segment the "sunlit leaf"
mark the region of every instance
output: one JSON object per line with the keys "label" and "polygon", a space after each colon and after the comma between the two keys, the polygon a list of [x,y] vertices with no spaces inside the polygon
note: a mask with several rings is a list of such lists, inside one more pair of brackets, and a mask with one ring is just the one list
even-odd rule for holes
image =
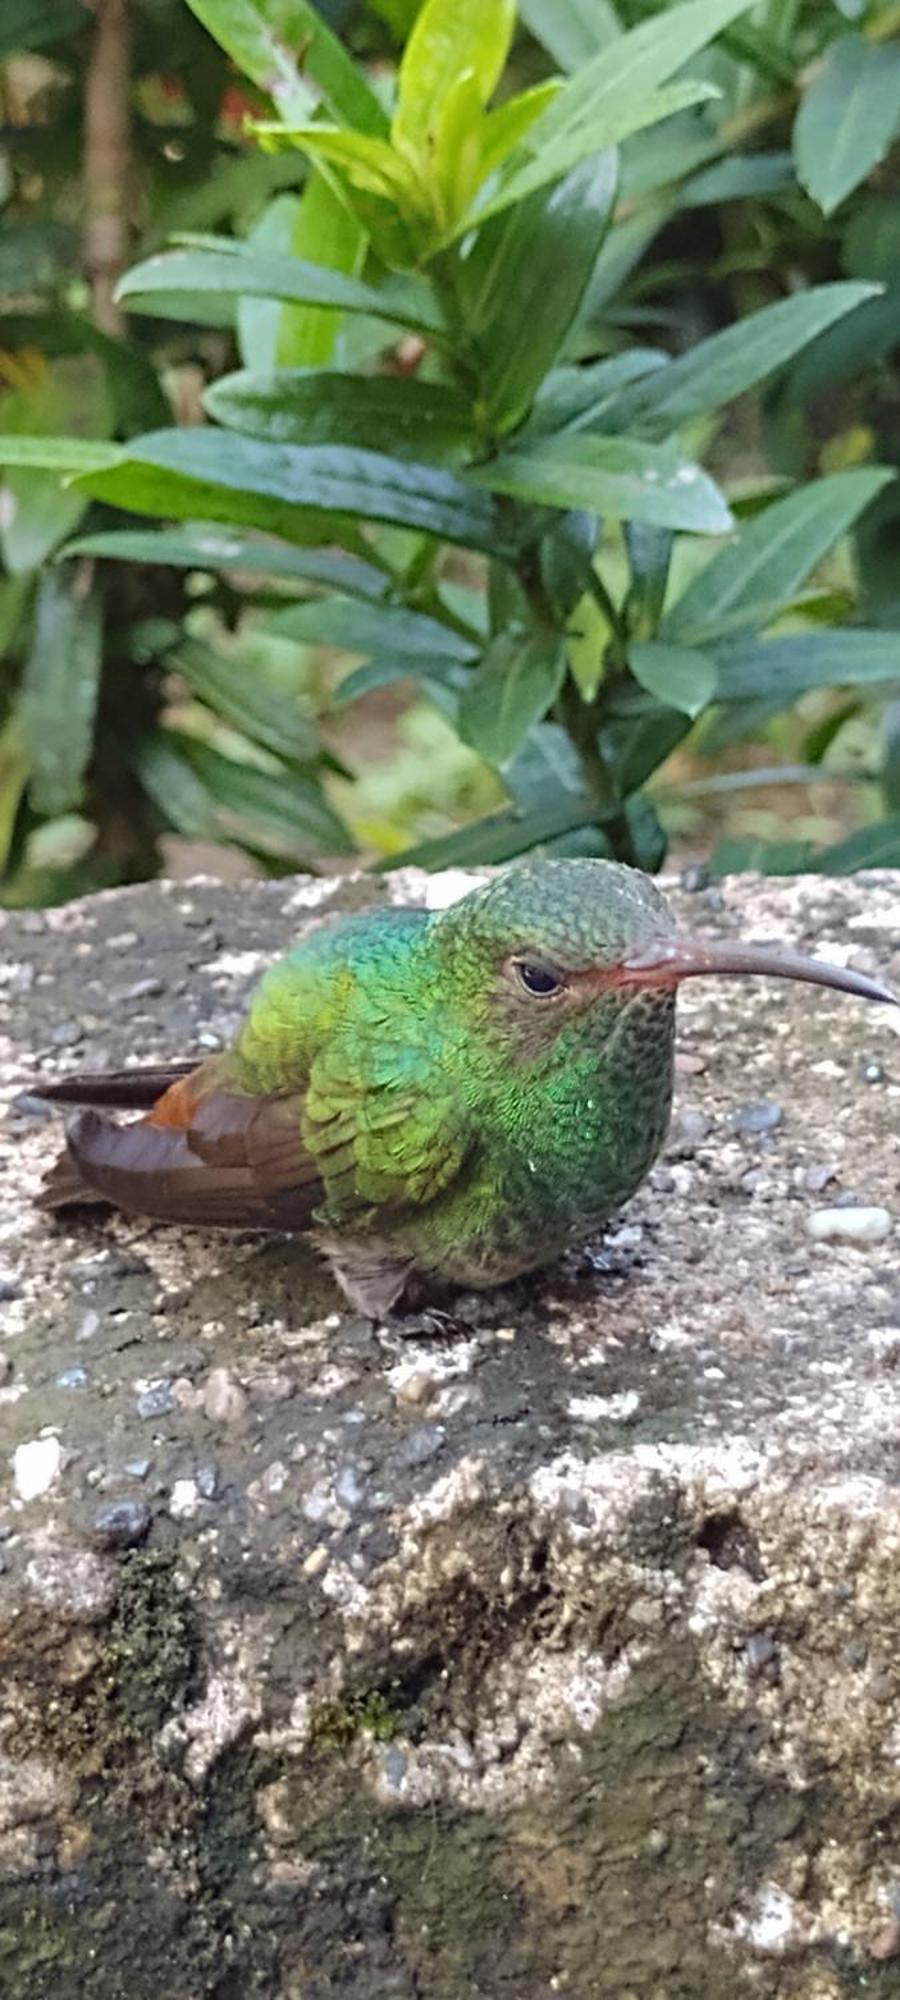
{"label": "sunlit leaf", "polygon": [[709,477],[681,455],[674,444],[652,445],[624,438],[570,436],[565,434],[516,451],[509,451],[471,473],[470,477],[493,491],[540,504],[575,509],[583,508],[615,520],[643,520],[660,526],[711,533],[726,533],[732,518],[721,493]]}

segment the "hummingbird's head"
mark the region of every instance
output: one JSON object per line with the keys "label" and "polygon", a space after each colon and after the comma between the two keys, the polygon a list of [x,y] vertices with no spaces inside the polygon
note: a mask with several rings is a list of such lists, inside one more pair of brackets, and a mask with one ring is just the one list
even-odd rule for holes
{"label": "hummingbird's head", "polygon": [[894,1002],[890,989],[856,971],[760,946],[699,937],[683,930],[651,878],[632,868],[599,859],[542,860],[511,868],[434,919],[444,968],[489,1004],[523,1052],[534,1053],[556,1040],[562,1026],[590,1014],[602,1033],[610,1032],[626,1007],[641,998],[646,1019],[658,1012],[670,1018],[675,991],[682,979],[702,975],[768,974],[836,988],[874,1001]]}

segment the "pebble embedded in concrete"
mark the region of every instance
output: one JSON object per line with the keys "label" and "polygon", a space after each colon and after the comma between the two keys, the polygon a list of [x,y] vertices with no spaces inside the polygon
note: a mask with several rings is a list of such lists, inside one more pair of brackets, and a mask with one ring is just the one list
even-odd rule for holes
{"label": "pebble embedded in concrete", "polygon": [[890,1236],[894,1220],[886,1208],[876,1206],[840,1207],[813,1210],[807,1218],[806,1227],[808,1233],[816,1242],[843,1241],[865,1245],[882,1243]]}
{"label": "pebble embedded in concrete", "polygon": [[15,1489],[20,1500],[27,1503],[46,1494],[58,1476],[62,1465],[63,1451],[58,1437],[53,1435],[28,1440],[16,1447],[13,1457],[13,1474]]}

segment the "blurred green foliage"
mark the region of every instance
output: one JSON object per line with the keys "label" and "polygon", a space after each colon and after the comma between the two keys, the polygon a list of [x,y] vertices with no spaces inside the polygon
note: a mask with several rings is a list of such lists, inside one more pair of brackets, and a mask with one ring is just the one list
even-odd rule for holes
{"label": "blurred green foliage", "polygon": [[[660,865],[669,841],[721,830],[713,866],[853,868],[900,861],[900,148],[900,9],[874,0],[680,0],[519,0],[388,0],[316,10],[309,0],[9,1],[2,25],[0,464],[0,899],[39,902],[156,871],[165,835],[232,845],[269,871],[326,866],[351,853],[427,864],[505,860],[538,846]],[[112,9],[126,54],[118,183],[94,186],[102,27]],[[135,258],[110,308],[82,220],[107,199]],[[817,812],[823,789],[841,785],[842,837]]]}

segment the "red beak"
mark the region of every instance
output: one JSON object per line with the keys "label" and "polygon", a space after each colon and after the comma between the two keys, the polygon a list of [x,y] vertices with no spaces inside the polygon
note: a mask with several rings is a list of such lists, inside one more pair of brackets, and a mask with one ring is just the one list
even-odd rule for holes
{"label": "red beak", "polygon": [[675,935],[669,939],[656,941],[624,958],[623,971],[641,985],[675,984],[688,977],[761,975],[802,981],[843,991],[874,1002],[900,1005],[900,1000],[887,986],[859,972],[789,952],[736,942],[706,939],[688,934]]}

